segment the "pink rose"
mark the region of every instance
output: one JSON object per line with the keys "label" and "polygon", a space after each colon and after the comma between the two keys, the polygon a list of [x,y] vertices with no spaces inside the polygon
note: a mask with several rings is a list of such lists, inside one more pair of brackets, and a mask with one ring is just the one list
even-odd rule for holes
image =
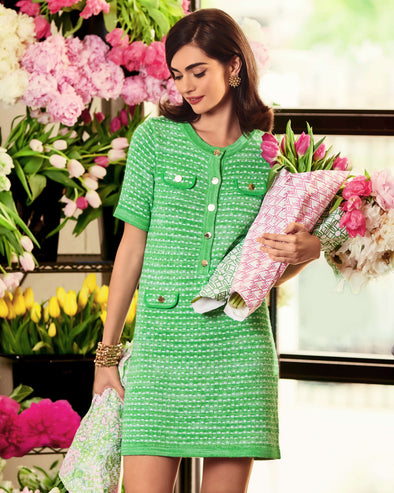
{"label": "pink rose", "polygon": [[20,12],[28,15],[32,17],[37,17],[40,13],[40,5],[41,4],[32,2],[32,0],[19,0],[16,4],[17,7],[19,7]]}
{"label": "pink rose", "polygon": [[323,159],[325,155],[326,151],[324,143],[321,143],[316,150],[313,155],[313,160],[316,161]]}
{"label": "pink rose", "polygon": [[279,151],[279,145],[277,139],[270,133],[267,132],[263,134],[261,147],[262,153],[262,157],[272,166],[276,161]]}
{"label": "pink rose", "polygon": [[354,238],[359,234],[360,236],[364,236],[366,232],[366,220],[363,214],[360,210],[356,209],[351,211],[344,214],[341,219],[339,225],[341,228],[345,227],[350,237]]}
{"label": "pink rose", "polygon": [[350,181],[347,182],[343,190],[342,194],[343,198],[347,200],[353,195],[364,196],[370,196],[372,189],[372,185],[370,180],[363,175],[360,175],[355,177]]}
{"label": "pink rose", "polygon": [[333,165],[333,169],[336,170],[343,170],[343,171],[347,169],[348,162],[347,158],[341,158],[338,156],[334,161]]}
{"label": "pink rose", "polygon": [[302,133],[298,138],[294,145],[297,153],[299,157],[303,156],[306,152],[308,149],[310,145],[310,135],[306,135],[303,131]]}
{"label": "pink rose", "polygon": [[374,196],[375,194],[376,201],[382,209],[387,210],[394,208],[394,179],[389,170],[385,168],[384,170],[378,171],[374,173],[371,179],[372,185],[372,192]]}
{"label": "pink rose", "polygon": [[[51,34],[51,29],[50,24],[45,17],[41,16],[34,17],[35,31],[37,39],[47,38],[52,35]],[[38,6],[40,5],[38,4],[34,4]]]}

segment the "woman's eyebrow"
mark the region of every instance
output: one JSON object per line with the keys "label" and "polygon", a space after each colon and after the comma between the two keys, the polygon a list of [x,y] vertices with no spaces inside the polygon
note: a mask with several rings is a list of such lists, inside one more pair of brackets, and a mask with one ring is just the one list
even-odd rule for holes
{"label": "woman's eyebrow", "polygon": [[[198,62],[187,66],[185,69],[185,71],[189,71],[194,68],[198,66],[205,65],[207,65],[207,63],[203,62]],[[171,71],[180,73],[180,71],[172,67],[170,67],[170,69]]]}

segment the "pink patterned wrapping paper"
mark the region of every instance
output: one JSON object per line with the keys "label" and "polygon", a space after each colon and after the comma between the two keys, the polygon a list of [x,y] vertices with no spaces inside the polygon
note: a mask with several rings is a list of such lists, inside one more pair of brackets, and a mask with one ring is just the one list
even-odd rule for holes
{"label": "pink patterned wrapping paper", "polygon": [[303,224],[310,232],[345,180],[348,176],[348,171],[319,170],[301,173],[290,173],[286,169],[282,169],[266,196],[260,209],[259,213],[248,232],[243,245],[240,262],[236,271],[230,291],[230,296],[235,293],[239,294],[247,305],[235,309],[228,301],[224,310],[227,315],[236,320],[242,321],[259,307],[270,289],[281,276],[288,264],[273,261],[263,252],[258,248],[262,245],[256,241],[264,232],[282,234],[289,223],[296,222]]}

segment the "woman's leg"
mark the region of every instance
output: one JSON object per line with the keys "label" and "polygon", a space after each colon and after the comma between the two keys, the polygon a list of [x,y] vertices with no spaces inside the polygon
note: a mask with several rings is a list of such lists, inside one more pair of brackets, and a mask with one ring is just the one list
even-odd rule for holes
{"label": "woman's leg", "polygon": [[203,476],[201,488],[201,493],[246,493],[253,464],[253,458],[205,458],[203,468]]}
{"label": "woman's leg", "polygon": [[124,469],[123,475],[125,490],[126,493],[173,493],[174,485],[181,458],[154,456],[125,456],[123,465]]}

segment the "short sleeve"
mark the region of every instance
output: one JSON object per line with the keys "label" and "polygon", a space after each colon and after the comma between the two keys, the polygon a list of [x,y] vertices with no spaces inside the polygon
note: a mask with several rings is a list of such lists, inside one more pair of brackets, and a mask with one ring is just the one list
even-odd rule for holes
{"label": "short sleeve", "polygon": [[133,135],[129,148],[124,179],[120,196],[119,202],[115,211],[114,216],[143,230],[148,231],[150,223],[150,218],[153,201],[154,174],[155,160],[155,141],[152,122],[149,120],[138,126]]}

